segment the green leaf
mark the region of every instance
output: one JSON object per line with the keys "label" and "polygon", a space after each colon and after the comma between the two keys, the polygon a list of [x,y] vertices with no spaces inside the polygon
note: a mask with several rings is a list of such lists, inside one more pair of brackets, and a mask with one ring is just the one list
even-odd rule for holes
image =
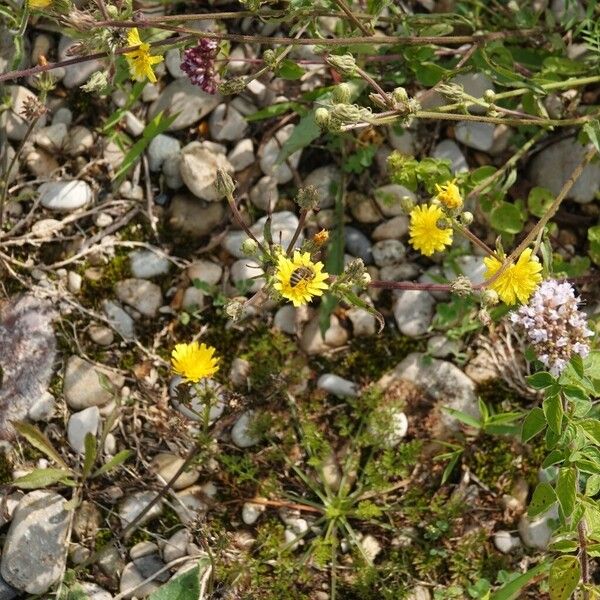
{"label": "green leaf", "polygon": [[579,421],[578,425],[579,425],[588,439],[589,439],[596,444],[600,445],[600,421],[593,419],[586,419]]}
{"label": "green leaf", "polygon": [[290,102],[283,102],[277,103],[255,112],[245,117],[248,122],[253,122],[276,117],[290,111],[300,112],[303,108],[300,103],[288,101]]}
{"label": "green leaf", "polygon": [[482,424],[479,420],[464,412],[444,406],[442,410],[467,425],[476,429],[481,429]]}
{"label": "green leaf", "polygon": [[321,131],[315,120],[313,111],[302,118],[293,130],[289,138],[283,143],[277,158],[276,164],[282,164],[288,158],[297,151],[306,147],[321,135]]}
{"label": "green leaf", "polygon": [[550,600],[568,600],[577,587],[581,577],[581,567],[578,559],[574,556],[561,556],[553,562],[549,575],[549,592]]}
{"label": "green leaf", "polygon": [[444,470],[441,481],[441,485],[444,485],[450,476],[456,465],[463,452],[463,448],[447,454],[447,458],[449,458],[449,461]]}
{"label": "green leaf", "polygon": [[571,467],[564,467],[559,470],[556,486],[556,494],[564,514],[567,518],[572,515],[575,505],[577,490],[577,480],[578,476],[576,468]]}
{"label": "green leaf", "polygon": [[528,514],[531,518],[544,512],[552,506],[557,500],[555,492],[551,485],[545,482],[541,482],[537,486],[534,491],[528,510]]}
{"label": "green leaf", "polygon": [[521,597],[521,591],[531,583],[531,582],[547,572],[550,568],[550,563],[545,562],[540,564],[521,575],[510,581],[492,594],[491,600],[516,600]]}
{"label": "green leaf", "polygon": [[173,577],[170,581],[151,594],[148,600],[199,600],[201,597],[201,578],[210,567],[210,560],[202,557],[194,567],[177,576]]}
{"label": "green leaf", "polygon": [[288,59],[284,59],[280,64],[277,72],[279,76],[285,79],[292,80],[296,80],[301,78],[305,74],[305,70],[296,63]]}
{"label": "green leaf", "polygon": [[545,469],[551,466],[563,461],[565,459],[565,455],[563,450],[554,449],[547,455],[542,464],[542,468]]}
{"label": "green leaf", "polygon": [[535,389],[544,389],[551,386],[555,383],[555,378],[548,372],[543,371],[534,374],[526,378],[529,385]]}
{"label": "green leaf", "polygon": [[585,495],[589,497],[595,496],[600,490],[600,474],[592,474],[588,479],[586,483]]}
{"label": "green leaf", "polygon": [[545,398],[543,402],[543,410],[549,427],[553,432],[560,434],[562,430],[562,421],[564,412],[563,409],[562,401],[559,395],[556,395]]}
{"label": "green leaf", "polygon": [[90,432],[85,434],[84,443],[84,459],[82,471],[82,477],[85,481],[90,474],[96,460],[97,454],[97,441],[95,436]]}
{"label": "green leaf", "polygon": [[534,407],[526,417],[523,422],[521,436],[522,442],[526,442],[533,438],[545,428],[546,424],[546,418],[542,409],[538,407]]}
{"label": "green leaf", "polygon": [[133,455],[133,451],[128,449],[119,452],[93,473],[92,477],[94,478],[102,475],[112,470],[125,462],[129,457]]}
{"label": "green leaf", "polygon": [[527,201],[528,210],[537,217],[542,218],[554,200],[554,195],[548,189],[541,187],[533,187],[529,194]]}
{"label": "green leaf", "polygon": [[597,152],[600,153],[600,120],[596,119],[595,120],[589,121],[584,125],[582,129],[596,149]]}
{"label": "green leaf", "polygon": [[22,489],[33,489],[44,488],[59,482],[68,485],[73,485],[76,483],[69,478],[70,472],[62,469],[48,468],[36,469],[28,474],[18,478],[12,482],[13,485]]}
{"label": "green leaf", "polygon": [[38,428],[30,424],[22,422],[12,422],[14,428],[34,447],[43,453],[65,470],[69,470],[68,466],[48,439]]}

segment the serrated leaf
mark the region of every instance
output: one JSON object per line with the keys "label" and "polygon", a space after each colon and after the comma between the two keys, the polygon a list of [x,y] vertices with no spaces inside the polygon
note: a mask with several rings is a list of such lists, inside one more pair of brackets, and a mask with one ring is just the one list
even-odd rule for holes
{"label": "serrated leaf", "polygon": [[539,483],[534,491],[528,510],[528,514],[530,517],[534,517],[548,510],[557,500],[555,492],[551,485],[545,482]]}
{"label": "serrated leaf", "polygon": [[11,483],[20,489],[35,489],[44,488],[60,482],[67,485],[73,485],[76,483],[69,478],[70,472],[62,469],[47,468],[43,469],[36,469],[30,473],[18,478]]}
{"label": "serrated leaf", "polygon": [[167,583],[150,595],[149,600],[200,600],[201,596],[201,578],[210,566],[210,562],[208,558],[199,560],[195,566],[181,574],[174,577]]}
{"label": "serrated leaf", "polygon": [[94,472],[92,476],[94,478],[105,474],[122,464],[133,454],[132,450],[127,449],[122,451],[118,453],[109,460],[103,465]]}
{"label": "serrated leaf", "polygon": [[90,474],[95,462],[97,454],[97,441],[95,436],[90,432],[85,434],[84,443],[84,459],[82,471],[82,478],[86,479]]}
{"label": "serrated leaf", "polygon": [[542,409],[538,407],[534,407],[524,419],[522,427],[521,438],[524,443],[529,441],[544,429],[546,425],[546,418]]}
{"label": "serrated leaf", "polygon": [[553,562],[549,575],[549,592],[550,600],[568,600],[577,587],[581,577],[581,567],[578,559],[574,556],[561,556]]}
{"label": "serrated leaf", "polygon": [[562,430],[562,421],[564,413],[562,401],[559,395],[544,398],[543,405],[543,411],[549,428],[555,433],[560,434]]}
{"label": "serrated leaf", "polygon": [[572,467],[564,467],[559,470],[556,486],[556,495],[563,511],[566,517],[569,517],[573,512],[575,505],[577,490],[577,470]]}
{"label": "serrated leaf", "polygon": [[63,469],[68,471],[70,469],[58,452],[53,446],[46,436],[35,426],[24,422],[13,422],[12,424],[19,433],[34,447],[43,453],[56,463]]}

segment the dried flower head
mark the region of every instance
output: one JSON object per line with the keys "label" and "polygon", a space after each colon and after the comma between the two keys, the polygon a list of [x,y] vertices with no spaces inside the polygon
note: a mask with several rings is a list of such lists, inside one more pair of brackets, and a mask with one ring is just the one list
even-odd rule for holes
{"label": "dried flower head", "polygon": [[217,75],[215,67],[215,62],[218,52],[218,45],[217,41],[212,39],[202,38],[195,47],[190,48],[185,51],[181,66],[181,70],[186,73],[192,84],[199,86],[205,92],[211,94],[215,94],[217,90]]}
{"label": "dried flower head", "polygon": [[321,296],[328,287],[327,280],[329,276],[323,269],[324,265],[320,262],[313,262],[309,253],[295,251],[291,259],[281,253],[279,257],[275,276],[276,282],[273,287],[285,298],[291,301],[296,308],[311,301],[313,297]]}
{"label": "dried flower head", "polygon": [[43,103],[41,103],[36,97],[30,96],[24,100],[21,112],[21,116],[28,121],[32,121],[39,118],[45,114],[48,110]]}
{"label": "dried flower head", "polygon": [[171,354],[171,359],[173,371],[177,374],[182,376],[187,380],[193,382],[197,382],[204,378],[211,377],[217,372],[219,368],[218,364],[219,358],[214,356],[215,348],[194,341],[190,343],[177,344]]}
{"label": "dried flower head", "polygon": [[453,231],[451,228],[441,228],[437,225],[445,216],[439,205],[421,205],[414,207],[410,213],[409,241],[411,245],[425,256],[432,256],[434,252],[443,250],[444,248],[452,243]]}
{"label": "dried flower head", "polygon": [[586,357],[590,350],[587,339],[594,334],[587,326],[586,316],[578,309],[579,299],[570,283],[547,280],[540,285],[528,305],[522,307],[511,315],[511,321],[525,332],[529,341],[532,345],[537,357],[549,370],[552,375],[557,376],[565,369],[571,357],[575,354]]}
{"label": "dried flower head", "polygon": [[154,56],[150,54],[150,45],[141,41],[137,28],[131,28],[128,33],[127,42],[129,46],[139,46],[134,51],[124,53],[128,63],[132,79],[139,81],[143,81],[147,79],[154,84],[157,80],[152,67],[164,60],[162,56]]}
{"label": "dried flower head", "polygon": [[[491,289],[497,292],[501,300],[508,305],[512,305],[518,302],[523,304],[527,302],[542,280],[542,267],[537,257],[532,256],[532,249],[526,249],[520,256],[517,262],[508,266],[496,280],[489,285]],[[483,258],[486,269],[485,278],[489,280],[500,268],[503,262],[492,256]]]}
{"label": "dried flower head", "polygon": [[319,191],[315,186],[309,185],[299,189],[296,198],[296,202],[302,209],[307,210],[314,210],[318,209],[319,205]]}

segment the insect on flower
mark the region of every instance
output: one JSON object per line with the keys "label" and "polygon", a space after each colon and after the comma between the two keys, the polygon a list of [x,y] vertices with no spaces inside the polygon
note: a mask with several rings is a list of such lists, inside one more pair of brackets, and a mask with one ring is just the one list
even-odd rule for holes
{"label": "insect on flower", "polygon": [[314,272],[308,267],[303,266],[295,269],[292,273],[290,277],[290,286],[295,287],[303,281],[312,281],[315,276]]}

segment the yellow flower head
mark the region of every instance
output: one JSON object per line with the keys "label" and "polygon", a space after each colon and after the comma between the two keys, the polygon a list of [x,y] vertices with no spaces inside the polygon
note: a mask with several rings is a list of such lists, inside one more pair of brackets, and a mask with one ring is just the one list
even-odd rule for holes
{"label": "yellow flower head", "polygon": [[449,209],[453,210],[460,208],[463,204],[463,200],[461,196],[460,191],[456,183],[456,179],[442,185],[436,184],[437,200]]}
{"label": "yellow flower head", "polygon": [[[542,267],[537,257],[532,257],[532,249],[525,249],[516,263],[509,265],[503,273],[488,287],[497,292],[501,300],[508,305],[516,304],[517,300],[523,304],[527,302],[542,280]],[[485,275],[486,279],[492,277],[499,269],[502,263],[493,256],[483,258],[487,269]]]}
{"label": "yellow flower head", "polygon": [[163,61],[163,56],[150,56],[150,45],[141,41],[137,28],[131,28],[128,33],[127,40],[129,46],[140,46],[135,50],[125,53],[125,56],[129,66],[132,79],[139,81],[143,81],[147,78],[150,82],[155,83],[157,80],[153,70],[152,65],[157,64]]}
{"label": "yellow flower head", "polygon": [[326,281],[329,277],[328,273],[322,271],[324,265],[320,262],[314,263],[311,259],[310,253],[295,251],[292,259],[280,254],[275,274],[276,282],[273,287],[285,298],[291,301],[296,308],[311,301],[314,296],[321,296],[328,287]]}
{"label": "yellow flower head", "polygon": [[410,213],[410,225],[409,230],[410,236],[409,240],[412,246],[426,256],[431,256],[434,252],[443,250],[448,245],[452,243],[453,232],[450,227],[442,229],[438,225],[438,220],[446,218],[443,212],[439,205],[421,205],[412,209]]}
{"label": "yellow flower head", "polygon": [[53,0],[28,0],[28,5],[30,9],[43,9],[49,7],[52,3]]}
{"label": "yellow flower head", "polygon": [[193,382],[197,382],[204,378],[213,376],[219,369],[218,363],[220,358],[214,356],[215,348],[207,346],[203,343],[199,345],[196,340],[188,344],[187,343],[177,344],[172,352],[171,357],[172,367],[174,372],[182,376],[187,380]]}

